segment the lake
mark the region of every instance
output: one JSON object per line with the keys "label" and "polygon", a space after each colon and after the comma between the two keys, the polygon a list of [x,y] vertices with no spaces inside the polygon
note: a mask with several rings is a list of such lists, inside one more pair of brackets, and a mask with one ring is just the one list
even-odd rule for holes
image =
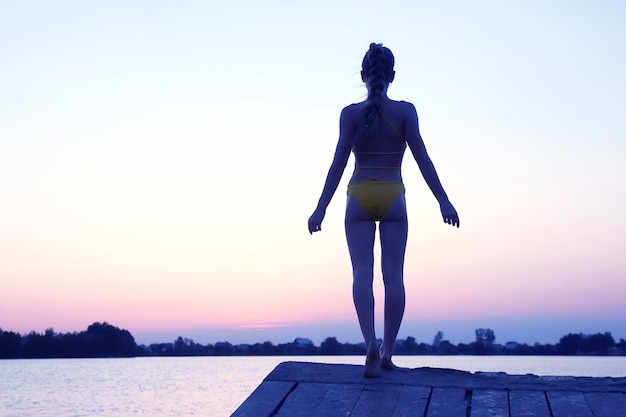
{"label": "lake", "polygon": [[[75,417],[98,416],[114,417],[145,416],[228,416],[237,408],[276,365],[285,361],[305,361],[331,363],[363,364],[363,356],[285,356],[279,357],[173,357],[94,359],[60,359],[0,360],[0,417]],[[412,368],[421,367],[449,368],[469,371],[502,372],[517,374],[626,377],[626,357],[500,356],[394,356],[395,363],[399,366]]]}

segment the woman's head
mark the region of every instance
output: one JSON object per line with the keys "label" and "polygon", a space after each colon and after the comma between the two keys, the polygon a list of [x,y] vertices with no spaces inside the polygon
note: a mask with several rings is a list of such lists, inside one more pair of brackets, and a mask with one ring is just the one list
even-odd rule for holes
{"label": "woman's head", "polygon": [[368,91],[368,96],[366,102],[365,123],[362,130],[362,134],[357,135],[357,141],[367,135],[366,131],[373,123],[381,108],[386,95],[386,91],[389,83],[393,81],[395,74],[394,68],[395,60],[391,50],[381,44],[371,43],[369,49],[363,58],[361,76],[364,83],[365,81]]}
{"label": "woman's head", "polygon": [[394,69],[395,60],[393,54],[389,48],[385,47],[381,44],[371,43],[369,49],[363,58],[361,75],[364,82],[368,85],[368,89],[385,89],[389,83],[392,82],[395,75]]}

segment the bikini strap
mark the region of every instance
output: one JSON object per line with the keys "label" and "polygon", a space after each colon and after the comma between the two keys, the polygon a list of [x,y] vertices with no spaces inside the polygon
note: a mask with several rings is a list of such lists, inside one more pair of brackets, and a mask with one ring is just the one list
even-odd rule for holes
{"label": "bikini strap", "polygon": [[405,140],[403,136],[399,131],[391,122],[387,117],[382,111],[382,108],[379,112],[387,122],[392,128],[403,140],[403,141]]}
{"label": "bikini strap", "polygon": [[376,176],[371,176],[356,172],[357,171],[356,168],[354,173],[359,176],[367,179],[370,181],[385,181],[381,179],[394,173],[395,172],[390,172]]}
{"label": "bikini strap", "polygon": [[353,152],[358,154],[367,155],[389,155],[400,154],[404,152],[404,149],[400,151],[388,152],[374,152],[358,151],[353,148]]}

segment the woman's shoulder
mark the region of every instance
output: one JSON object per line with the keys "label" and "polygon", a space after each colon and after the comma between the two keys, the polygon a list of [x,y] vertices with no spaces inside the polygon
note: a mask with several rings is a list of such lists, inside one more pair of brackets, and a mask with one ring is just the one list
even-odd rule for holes
{"label": "woman's shoulder", "polygon": [[[381,110],[388,115],[395,114],[399,116],[412,117],[416,116],[416,110],[414,105],[410,102],[402,100],[393,100],[389,99],[383,106]],[[363,102],[353,103],[348,105],[343,108],[341,113],[343,117],[347,117],[349,118],[362,116],[362,114],[366,105],[366,101],[361,101]]]}
{"label": "woman's shoulder", "polygon": [[408,119],[412,119],[416,117],[416,111],[415,107],[411,102],[399,100],[390,100],[389,105],[383,108],[383,112],[388,116],[396,118],[396,120],[401,119],[403,120]]}
{"label": "woman's shoulder", "polygon": [[353,103],[348,105],[343,108],[342,112],[346,112],[357,111],[365,106],[366,101],[361,101],[363,102]]}
{"label": "woman's shoulder", "polygon": [[400,110],[409,111],[413,111],[415,110],[415,106],[410,102],[402,100],[391,100],[391,101],[394,105],[394,107]]}
{"label": "woman's shoulder", "polygon": [[341,117],[347,119],[352,119],[360,117],[363,112],[364,102],[359,102],[361,103],[353,103],[346,106],[342,109],[341,113]]}

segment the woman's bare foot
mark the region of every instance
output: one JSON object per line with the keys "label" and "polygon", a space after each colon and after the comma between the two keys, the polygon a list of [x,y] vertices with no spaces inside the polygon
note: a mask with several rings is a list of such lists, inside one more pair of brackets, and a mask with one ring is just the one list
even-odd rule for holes
{"label": "woman's bare foot", "polygon": [[397,366],[392,362],[390,357],[382,357],[380,361],[380,367],[385,370],[392,370],[397,369]]}
{"label": "woman's bare foot", "polygon": [[377,348],[369,350],[366,356],[365,368],[362,375],[366,378],[372,378],[381,377],[382,373],[379,353]]}
{"label": "woman's bare foot", "polygon": [[380,360],[380,365],[382,369],[389,370],[393,370],[397,368],[397,366],[393,363],[391,359],[391,355],[386,355],[386,354],[385,350],[381,347],[379,354],[381,359]]}

